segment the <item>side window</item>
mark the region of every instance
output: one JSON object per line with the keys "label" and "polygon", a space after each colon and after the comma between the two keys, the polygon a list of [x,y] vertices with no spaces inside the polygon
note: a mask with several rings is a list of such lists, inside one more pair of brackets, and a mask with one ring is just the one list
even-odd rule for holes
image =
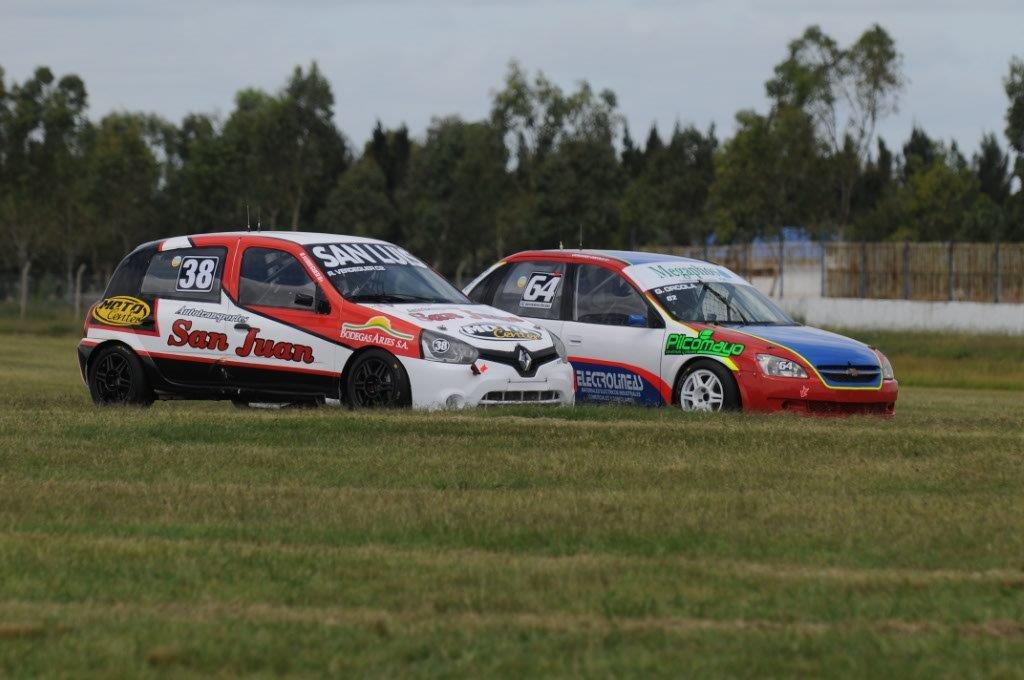
{"label": "side window", "polygon": [[244,251],[241,267],[239,285],[239,303],[244,305],[278,307],[312,311],[315,307],[315,301],[323,298],[316,286],[298,260],[291,254],[281,250],[265,248],[249,248]]}
{"label": "side window", "polygon": [[577,273],[575,303],[573,313],[573,319],[580,322],[609,325],[628,326],[647,326],[648,308],[640,294],[617,272],[594,265],[580,265]]}
{"label": "side window", "polygon": [[499,286],[495,297],[494,306],[520,316],[543,319],[559,319],[566,267],[564,263],[520,262],[509,267],[506,276]]}
{"label": "side window", "polygon": [[226,249],[221,247],[189,248],[159,252],[153,255],[141,286],[141,294],[170,298],[204,301],[220,302],[221,279],[226,257]]}

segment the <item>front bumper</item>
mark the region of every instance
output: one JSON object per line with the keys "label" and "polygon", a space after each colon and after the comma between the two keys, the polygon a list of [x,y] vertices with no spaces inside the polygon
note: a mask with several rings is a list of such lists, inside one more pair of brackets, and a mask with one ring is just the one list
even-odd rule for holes
{"label": "front bumper", "polygon": [[744,410],[768,412],[788,411],[802,413],[825,415],[846,415],[863,414],[890,417],[894,414],[899,388],[896,380],[884,380],[880,388],[858,389],[829,388],[815,377],[803,379],[766,377],[758,371],[741,371],[735,374],[740,390]]}
{"label": "front bumper", "polygon": [[409,377],[412,393],[412,407],[425,409],[452,408],[487,405],[536,404],[569,405],[574,403],[573,373],[570,364],[561,360],[550,361],[540,366],[533,377],[521,377],[513,367],[492,361],[480,360],[476,361],[477,373],[468,365],[449,364],[399,356]]}

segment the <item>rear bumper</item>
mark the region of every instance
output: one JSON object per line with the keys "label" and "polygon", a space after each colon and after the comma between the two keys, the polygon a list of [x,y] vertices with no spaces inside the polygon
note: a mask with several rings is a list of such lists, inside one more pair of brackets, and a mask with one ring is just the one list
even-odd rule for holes
{"label": "rear bumper", "polygon": [[83,338],[79,343],[77,347],[77,354],[79,362],[80,373],[83,383],[88,386],[87,370],[88,360],[92,353],[94,348],[100,341],[89,338]]}
{"label": "rear bumper", "polygon": [[899,388],[896,380],[883,381],[881,388],[834,388],[825,386],[816,378],[800,379],[767,377],[757,372],[741,371],[736,374],[744,410],[767,412],[787,411],[819,415],[846,415],[863,414],[890,417],[894,414]]}
{"label": "rear bumper", "polygon": [[536,404],[567,405],[574,404],[573,372],[569,363],[559,360],[551,361],[540,366],[533,377],[522,377],[510,366],[485,360],[477,362],[478,372],[474,372],[472,366],[448,364],[404,357],[400,357],[411,382],[413,408],[455,408],[486,405]]}

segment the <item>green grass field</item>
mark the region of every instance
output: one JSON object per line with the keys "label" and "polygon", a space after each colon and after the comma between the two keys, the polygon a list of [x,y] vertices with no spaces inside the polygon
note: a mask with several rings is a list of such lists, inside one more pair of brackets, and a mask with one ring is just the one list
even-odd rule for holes
{"label": "green grass field", "polygon": [[1019,339],[883,335],[870,339],[889,351],[905,386],[894,421],[729,415],[698,417],[671,411],[621,408],[356,414],[338,409],[241,412],[224,403],[159,403],[149,410],[93,408],[78,378],[73,337],[56,321],[23,327],[7,320],[0,336],[0,675],[66,677],[215,674],[502,675],[883,676],[1024,676],[1024,343]]}

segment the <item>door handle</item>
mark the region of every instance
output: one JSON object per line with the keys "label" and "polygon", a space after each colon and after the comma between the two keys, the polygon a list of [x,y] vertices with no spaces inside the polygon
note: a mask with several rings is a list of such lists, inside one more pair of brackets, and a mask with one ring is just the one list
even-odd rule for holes
{"label": "door handle", "polygon": [[582,336],[574,335],[567,335],[567,339],[570,344],[582,344],[582,340],[583,340]]}
{"label": "door handle", "polygon": [[242,330],[246,331],[251,330],[251,328],[247,323],[241,322],[243,323],[237,323],[234,325],[234,329],[238,330]]}

